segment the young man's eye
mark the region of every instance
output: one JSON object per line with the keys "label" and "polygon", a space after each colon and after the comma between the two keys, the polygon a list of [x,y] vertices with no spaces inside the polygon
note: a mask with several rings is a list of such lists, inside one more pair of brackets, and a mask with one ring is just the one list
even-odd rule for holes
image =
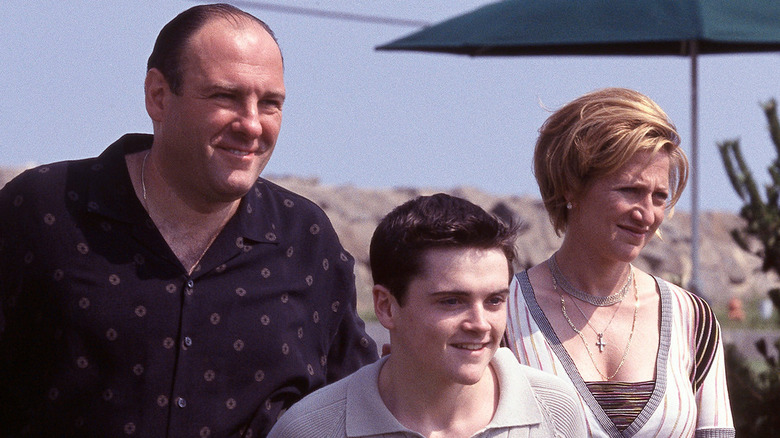
{"label": "young man's eye", "polygon": [[490,305],[497,306],[501,305],[506,301],[506,297],[499,295],[500,296],[495,296],[488,299],[488,304]]}
{"label": "young man's eye", "polygon": [[450,306],[459,304],[460,300],[457,298],[452,297],[450,298],[446,298],[442,299],[439,301],[441,304]]}

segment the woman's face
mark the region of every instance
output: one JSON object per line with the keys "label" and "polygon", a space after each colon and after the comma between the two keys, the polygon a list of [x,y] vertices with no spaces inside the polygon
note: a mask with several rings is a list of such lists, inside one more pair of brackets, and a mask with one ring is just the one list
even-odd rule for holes
{"label": "woman's face", "polygon": [[572,201],[573,207],[569,212],[566,239],[571,240],[587,252],[604,260],[630,262],[634,260],[662,223],[669,194],[669,177],[670,159],[668,154],[662,151],[657,153],[640,152],[614,173],[597,178],[588,184],[582,196]]}

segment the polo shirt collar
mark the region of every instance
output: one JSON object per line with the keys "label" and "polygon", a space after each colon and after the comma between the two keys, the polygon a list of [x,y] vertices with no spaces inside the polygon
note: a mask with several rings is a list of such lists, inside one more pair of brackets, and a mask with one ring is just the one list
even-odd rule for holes
{"label": "polo shirt collar", "polygon": [[355,372],[348,384],[346,400],[346,431],[347,437],[357,437],[404,432],[409,432],[392,414],[381,399],[378,386],[379,373],[389,356],[385,356],[378,361]]}
{"label": "polo shirt collar", "polygon": [[499,403],[495,414],[487,428],[501,428],[540,424],[543,420],[543,415],[534,395],[530,382],[522,371],[519,363],[513,353],[507,348],[499,348],[491,362],[499,380],[500,394]]}
{"label": "polo shirt collar", "polygon": [[[411,433],[392,414],[385,405],[379,394],[378,382],[380,370],[388,358],[387,355],[374,364],[364,367],[355,373],[347,388],[346,419],[346,432],[348,437],[358,437],[397,433]],[[531,384],[520,369],[520,364],[508,348],[499,348],[491,362],[499,382],[500,397],[497,409],[492,420],[483,430],[529,426],[541,423],[543,416],[534,396]]]}

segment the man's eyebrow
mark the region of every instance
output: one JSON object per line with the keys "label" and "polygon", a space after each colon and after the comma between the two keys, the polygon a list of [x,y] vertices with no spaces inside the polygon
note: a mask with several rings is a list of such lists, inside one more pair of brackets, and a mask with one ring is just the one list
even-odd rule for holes
{"label": "man's eyebrow", "polygon": [[217,83],[212,83],[205,86],[204,89],[207,90],[238,90],[237,86],[228,82],[215,82]]}
{"label": "man's eyebrow", "polygon": [[281,101],[285,101],[286,97],[286,94],[284,93],[273,92],[269,92],[262,95],[266,98],[268,98],[277,99]]}
{"label": "man's eyebrow", "polygon": [[202,89],[202,94],[211,94],[215,92],[239,92],[241,88],[230,84],[226,84],[220,83],[218,84],[210,84],[206,86]]}
{"label": "man's eyebrow", "polygon": [[[474,294],[471,292],[456,289],[454,290],[444,290],[433,292],[429,295],[432,296],[468,296]],[[489,295],[505,294],[509,294],[509,288],[504,288],[489,293]]]}
{"label": "man's eyebrow", "polygon": [[[207,94],[215,92],[224,91],[238,93],[244,91],[244,88],[239,86],[228,83],[215,83],[207,86],[203,89],[204,94]],[[285,100],[286,96],[285,92],[267,92],[262,95],[265,98],[273,98],[281,100]]]}

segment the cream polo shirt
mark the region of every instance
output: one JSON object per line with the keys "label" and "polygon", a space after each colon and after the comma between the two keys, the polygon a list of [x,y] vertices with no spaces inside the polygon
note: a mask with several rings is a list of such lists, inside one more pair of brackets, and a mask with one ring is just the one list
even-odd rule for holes
{"label": "cream polo shirt", "polygon": [[[498,437],[512,438],[563,437],[580,438],[587,435],[584,425],[583,414],[574,387],[562,379],[519,364],[513,354],[507,348],[500,348],[491,362],[498,378],[500,391],[498,407],[491,422],[473,437],[481,438]],[[269,438],[335,438],[380,436],[385,437],[423,437],[418,433],[410,430],[402,425],[385,406],[379,394],[378,385],[379,373],[387,357],[375,363],[365,366],[351,375],[309,395],[291,407],[280,419],[270,433]]]}

